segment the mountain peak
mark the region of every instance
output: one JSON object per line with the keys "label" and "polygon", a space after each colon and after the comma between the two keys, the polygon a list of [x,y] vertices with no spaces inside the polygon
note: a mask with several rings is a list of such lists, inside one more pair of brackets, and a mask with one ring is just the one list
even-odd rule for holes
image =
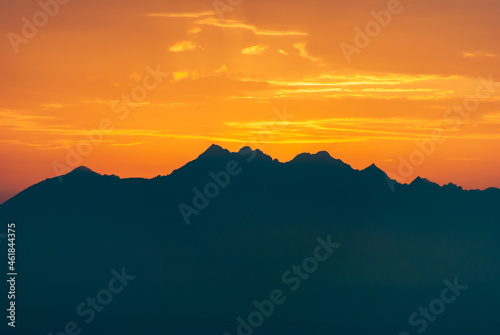
{"label": "mountain peak", "polygon": [[273,158],[270,156],[266,154],[259,149],[257,149],[253,150],[251,147],[247,146],[243,147],[238,151],[238,154],[248,155],[251,154],[250,156],[261,160],[268,161],[273,161]]}
{"label": "mountain peak", "polygon": [[432,182],[425,178],[419,176],[415,178],[410,185],[411,186],[423,187],[422,186],[440,187],[439,185],[433,182]]}
{"label": "mountain peak", "polygon": [[251,147],[247,146],[242,147],[238,152],[238,153],[242,154],[241,153],[249,152],[247,151],[252,151]]}
{"label": "mountain peak", "polygon": [[328,161],[332,159],[333,159],[329,153],[325,151],[321,151],[315,154],[307,153],[302,153],[297,155],[291,162],[298,163],[309,162]]}
{"label": "mountain peak", "polygon": [[381,172],[381,169],[376,166],[377,165],[373,163],[364,170],[380,170]]}
{"label": "mountain peak", "polygon": [[315,154],[304,153],[297,155],[294,159],[289,162],[292,163],[301,163],[299,164],[308,163],[314,163],[327,164],[346,167],[352,168],[349,165],[338,159],[333,158],[327,151],[321,151]]}
{"label": "mountain peak", "polygon": [[89,168],[85,166],[79,166],[71,171],[70,173],[73,174],[77,173],[82,174],[82,173],[89,174],[98,174]]}
{"label": "mountain peak", "polygon": [[412,182],[412,184],[415,183],[415,184],[424,183],[431,183],[428,179],[420,177],[421,176],[417,176]]}
{"label": "mountain peak", "polygon": [[96,176],[101,176],[100,174],[95,172],[89,168],[85,166],[80,166],[67,173],[66,175],[58,177],[58,178],[67,177],[76,178],[74,177],[80,178],[84,178]]}
{"label": "mountain peak", "polygon": [[214,144],[212,144],[206,151],[202,153],[199,157],[215,157],[222,156],[230,153],[229,152],[228,150],[223,148],[218,145]]}
{"label": "mountain peak", "polygon": [[443,186],[443,188],[453,190],[463,190],[463,188],[462,187],[450,182],[450,183],[447,184]]}
{"label": "mountain peak", "polygon": [[385,175],[385,172],[378,167],[373,163],[371,165],[360,171],[367,173],[374,173],[379,174],[381,173]]}
{"label": "mountain peak", "polygon": [[332,156],[326,151],[320,151],[314,155],[313,156],[324,158],[332,158]]}

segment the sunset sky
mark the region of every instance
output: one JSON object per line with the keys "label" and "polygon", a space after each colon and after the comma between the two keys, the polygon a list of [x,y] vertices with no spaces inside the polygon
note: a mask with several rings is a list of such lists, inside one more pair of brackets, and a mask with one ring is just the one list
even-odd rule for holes
{"label": "sunset sky", "polygon": [[[36,0],[0,1],[0,31],[2,35],[0,53],[0,203],[32,184],[82,165],[102,174],[114,174],[124,177],[152,177],[166,174],[192,160],[214,143],[233,151],[249,145],[285,162],[302,152],[326,151],[357,169],[362,169],[374,163],[399,181],[409,183],[419,175],[441,184],[452,182],[467,188],[500,187],[500,45],[497,38],[500,28],[500,2],[491,0],[394,1],[358,0],[222,0],[215,3],[211,0],[178,1],[162,0],[130,1],[62,0],[58,10],[52,4],[52,17],[35,14],[42,10]],[[411,172],[401,175],[401,159],[412,165]],[[78,161],[66,159],[72,150],[84,152]],[[23,26],[34,21],[40,24],[36,33]],[[374,12],[385,22],[375,24]],[[366,28],[371,29],[363,38],[358,33]],[[423,158],[417,165],[410,162]]]}

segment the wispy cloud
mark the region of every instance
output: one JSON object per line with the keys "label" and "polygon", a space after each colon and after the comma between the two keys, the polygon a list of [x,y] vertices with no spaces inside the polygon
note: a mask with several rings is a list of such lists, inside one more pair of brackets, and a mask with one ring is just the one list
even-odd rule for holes
{"label": "wispy cloud", "polygon": [[482,121],[482,122],[490,124],[500,124],[500,112],[496,113],[492,113],[484,115],[483,114]]}
{"label": "wispy cloud", "polygon": [[464,52],[463,51],[462,56],[466,58],[487,57],[492,58],[498,57],[498,55],[490,52],[482,51],[474,51],[472,52]]}
{"label": "wispy cloud", "polygon": [[309,77],[299,81],[268,81],[276,90],[276,94],[282,97],[316,97],[338,99],[336,98],[348,97],[393,99],[442,99],[454,94],[455,90],[444,89],[439,85],[432,87],[441,82],[457,78],[451,77],[396,75],[387,74],[378,76],[366,75],[350,75],[352,76],[323,74],[313,77]]}
{"label": "wispy cloud", "polygon": [[188,51],[196,49],[196,45],[193,41],[187,40],[183,40],[185,41],[180,41],[178,42],[174,45],[170,47],[169,46],[169,51],[174,52],[179,52]]}
{"label": "wispy cloud", "polygon": [[132,146],[144,144],[146,142],[142,142],[141,140],[141,142],[125,143],[112,143],[108,144],[111,146]]}
{"label": "wispy cloud", "polygon": [[214,18],[206,18],[195,21],[195,24],[213,26],[223,28],[243,29],[251,31],[257,35],[280,36],[307,36],[308,34],[303,32],[286,30],[285,31],[271,30],[266,30],[258,29],[255,25],[248,24],[235,20],[222,20]]}
{"label": "wispy cloud", "polygon": [[196,12],[188,13],[190,12],[180,13],[150,13],[144,15],[146,16],[153,17],[174,18],[200,18],[208,16],[214,16],[216,12],[210,11],[206,11],[204,12]]}
{"label": "wispy cloud", "polygon": [[41,104],[40,107],[50,109],[61,108],[66,107],[71,105],[60,104],[58,103],[48,103],[46,104]]}
{"label": "wispy cloud", "polygon": [[241,53],[245,55],[260,55],[262,54],[269,49],[269,47],[265,45],[260,44],[258,45],[253,46],[243,49]]}
{"label": "wispy cloud", "polygon": [[16,110],[2,109],[0,113],[1,126],[6,126],[13,127],[18,129],[22,128],[26,129],[39,127],[39,125],[43,123],[43,121],[56,119],[52,116],[36,115],[24,114],[21,112]]}
{"label": "wispy cloud", "polygon": [[196,79],[200,77],[200,75],[195,71],[177,71],[179,72],[174,72],[173,75],[175,81],[179,81],[183,79]]}
{"label": "wispy cloud", "polygon": [[478,161],[481,159],[479,158],[464,158],[455,157],[451,158],[447,158],[448,160],[457,161]]}
{"label": "wispy cloud", "polygon": [[412,141],[429,139],[430,133],[434,130],[445,131],[447,138],[466,139],[482,139],[487,140],[500,138],[500,134],[474,134],[460,133],[455,129],[450,129],[445,120],[414,119],[402,118],[328,118],[297,121],[265,121],[243,122],[226,122],[225,125],[239,130],[243,133],[255,134],[266,133],[273,129],[280,129],[273,133],[277,138],[288,143],[298,143],[294,140],[300,140],[300,143],[330,143],[334,142],[380,140],[403,141]]}
{"label": "wispy cloud", "polygon": [[320,58],[311,56],[306,49],[306,44],[301,42],[300,43],[296,43],[292,46],[295,48],[298,50],[299,50],[300,56],[301,56],[314,62],[319,62],[323,60]]}

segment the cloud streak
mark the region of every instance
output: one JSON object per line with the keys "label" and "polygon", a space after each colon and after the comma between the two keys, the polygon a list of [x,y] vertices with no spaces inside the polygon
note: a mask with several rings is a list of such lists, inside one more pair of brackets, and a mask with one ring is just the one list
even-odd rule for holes
{"label": "cloud streak", "polygon": [[310,55],[308,51],[306,49],[306,44],[301,42],[299,43],[295,43],[293,46],[294,48],[298,50],[301,57],[308,59],[314,62],[318,62],[322,61],[322,59],[318,57],[314,57]]}
{"label": "cloud streak", "polygon": [[183,40],[185,41],[180,41],[173,45],[174,46],[169,47],[169,51],[177,53],[180,52],[186,51],[190,51],[196,49],[196,45],[193,41],[187,40]]}
{"label": "cloud streak", "polygon": [[302,32],[290,30],[281,31],[275,30],[264,30],[260,29],[253,25],[244,23],[236,20],[222,20],[214,18],[204,18],[194,22],[195,24],[212,26],[221,28],[238,29],[242,29],[250,31],[257,35],[276,36],[308,36],[309,34]]}
{"label": "cloud streak", "polygon": [[171,13],[153,13],[143,14],[146,16],[152,17],[173,18],[200,18],[208,16],[214,16],[216,12],[210,11],[206,11],[204,12],[199,12]]}
{"label": "cloud streak", "polygon": [[260,55],[262,54],[269,49],[269,46],[268,46],[260,44],[258,45],[253,46],[243,49],[241,53],[245,55]]}

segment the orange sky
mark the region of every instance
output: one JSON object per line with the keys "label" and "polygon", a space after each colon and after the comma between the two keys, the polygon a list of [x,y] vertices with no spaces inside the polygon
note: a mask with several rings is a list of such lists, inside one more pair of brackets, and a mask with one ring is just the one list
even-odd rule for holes
{"label": "orange sky", "polygon": [[[52,5],[53,15],[43,22],[38,1],[17,0],[0,2],[0,31],[2,36],[0,52],[0,202],[36,182],[83,164],[100,173],[116,174],[122,177],[164,175],[195,158],[213,142],[234,151],[247,144],[283,161],[291,160],[298,153],[325,150],[359,170],[374,163],[402,182],[409,182],[419,175],[441,184],[451,182],[470,188],[500,187],[500,84],[484,84],[489,81],[500,82],[500,46],[498,42],[500,2],[491,0],[397,1],[256,0],[220,1],[233,9],[218,14],[212,0],[180,1],[160,0],[132,1],[60,0],[57,12],[53,0],[41,0]],[[367,45],[361,45],[355,29],[375,28],[372,12],[390,14],[390,22],[370,31]],[[39,22],[38,32],[26,37],[25,21],[34,22]],[[84,150],[77,160],[67,161],[68,150]],[[347,44],[358,49],[346,59],[343,49]],[[408,161],[412,168],[401,169],[401,159]],[[104,126],[102,137],[95,134]],[[86,133],[94,135],[89,143]]]}

